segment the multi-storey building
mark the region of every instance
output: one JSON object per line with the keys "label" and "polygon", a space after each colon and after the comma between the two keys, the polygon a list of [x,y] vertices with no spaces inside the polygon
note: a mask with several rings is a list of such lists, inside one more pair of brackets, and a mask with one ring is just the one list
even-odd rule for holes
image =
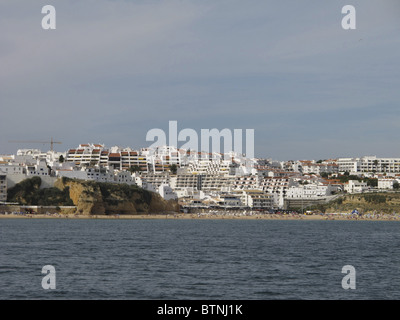
{"label": "multi-storey building", "polygon": [[48,167],[45,160],[37,160],[37,163],[32,165],[27,165],[26,168],[26,175],[29,176],[37,175],[42,176],[49,176],[51,171]]}
{"label": "multi-storey building", "polygon": [[140,150],[134,150],[127,148],[112,147],[111,149],[106,149],[104,145],[96,144],[81,144],[75,149],[68,150],[66,157],[66,162],[72,162],[78,166],[91,166],[108,167],[115,170],[127,170],[134,166],[138,167],[140,171],[148,172],[147,156],[142,154]]}
{"label": "multi-storey building", "polygon": [[5,164],[0,164],[0,173],[9,174],[7,175],[14,174],[25,174],[26,172],[26,166],[22,164],[14,163],[7,163]]}
{"label": "multi-storey building", "polygon": [[339,158],[337,162],[338,164],[338,171],[341,173],[348,172],[352,174],[373,173],[400,173],[400,158],[378,158],[375,156],[366,156],[361,158]]}
{"label": "multi-storey building", "polygon": [[260,185],[261,189],[271,194],[276,193],[282,194],[283,196],[286,195],[287,190],[292,184],[293,186],[293,179],[288,177],[265,177],[260,181]]}
{"label": "multi-storey building", "polygon": [[207,174],[203,175],[200,175],[199,178],[200,189],[198,190],[201,190],[205,192],[217,192],[228,191],[232,189],[232,186],[234,182],[235,177],[234,176],[230,176],[218,174]]}
{"label": "multi-storey building", "polygon": [[234,184],[233,188],[236,189],[246,190],[249,189],[260,189],[260,185],[259,181],[260,179],[258,175],[247,175],[245,176],[239,176],[235,177]]}
{"label": "multi-storey building", "polygon": [[124,170],[128,170],[128,169],[133,167],[137,168],[140,172],[149,172],[148,167],[147,153],[142,151],[143,150],[133,150],[129,148],[127,148],[122,150],[121,153],[121,169]]}
{"label": "multi-storey building", "polygon": [[219,198],[218,205],[225,208],[237,208],[242,206],[241,198],[240,195],[229,193],[224,193],[219,196]]}
{"label": "multi-storey building", "polygon": [[301,172],[304,174],[312,174],[320,175],[323,173],[327,173],[329,174],[338,172],[338,165],[334,163],[317,163],[313,160],[309,161],[305,161],[303,160],[299,162],[301,163]]}
{"label": "multi-storey building", "polygon": [[100,160],[99,165],[100,167],[104,167],[108,166],[109,151],[104,149],[100,151]]}
{"label": "multi-storey building", "polygon": [[288,188],[293,185],[293,178],[287,177],[288,176],[284,177],[263,177],[260,181],[260,187],[263,191],[268,193],[274,195],[274,202],[277,207],[283,207],[284,203],[284,199],[286,195]]}
{"label": "multi-storey building", "polygon": [[206,174],[225,175],[234,174],[234,170],[235,166],[233,164],[231,160],[227,160],[211,158],[209,159],[202,159],[190,160],[187,166],[187,171],[194,174]]}
{"label": "multi-storey building", "polygon": [[300,161],[295,161],[292,160],[283,162],[280,163],[282,171],[293,172],[301,172],[302,170],[302,165]]}
{"label": "multi-storey building", "polygon": [[305,185],[293,186],[289,187],[286,194],[286,198],[290,199],[301,198],[315,198],[326,197],[330,195],[335,189],[335,188],[328,184],[308,184],[310,185]]}
{"label": "multi-storey building", "polygon": [[96,144],[81,144],[75,149],[69,149],[67,152],[65,161],[69,162],[73,162],[76,166],[95,166],[95,165],[99,166],[101,162],[104,148],[104,145]]}
{"label": "multi-storey building", "polygon": [[398,179],[396,179],[388,177],[381,177],[383,178],[378,178],[378,186],[377,184],[378,189],[393,189],[395,183],[398,183]]}
{"label": "multi-storey building", "polygon": [[367,157],[363,157],[360,159],[358,171],[363,173],[367,172],[388,173],[400,173],[400,158],[378,158],[375,156],[369,156]]}
{"label": "multi-storey building", "polygon": [[93,180],[99,182],[114,182],[114,174],[106,169],[104,168],[83,168],[79,170],[75,170],[71,169],[62,169],[56,170],[56,176],[59,177],[65,177],[74,179],[89,180]]}
{"label": "multi-storey building", "polygon": [[366,182],[355,180],[349,180],[344,186],[344,190],[349,193],[361,193],[367,191],[369,188]]}
{"label": "multi-storey building", "polygon": [[151,190],[157,191],[161,185],[170,185],[171,183],[171,177],[168,173],[168,172],[157,173],[153,173],[149,172],[151,173],[143,173],[138,176],[139,182],[140,180],[139,185],[146,189]]}
{"label": "multi-storey building", "polygon": [[186,189],[201,190],[201,175],[191,174],[178,174],[175,179],[173,184],[171,184],[171,187],[176,190],[182,190]]}
{"label": "multi-storey building", "polygon": [[359,158],[339,158],[337,162],[338,165],[338,169],[339,173],[349,172],[350,173],[356,173],[358,172],[359,162]]}
{"label": "multi-storey building", "polygon": [[0,201],[3,202],[7,201],[7,176],[3,174],[0,174]]}
{"label": "multi-storey building", "polygon": [[171,184],[171,187],[175,190],[181,190],[189,188],[195,190],[201,190],[207,192],[215,192],[231,190],[234,185],[235,180],[235,176],[230,176],[218,174],[178,174]]}
{"label": "multi-storey building", "polygon": [[274,207],[274,199],[273,195],[267,193],[261,190],[243,190],[243,192],[241,198],[243,205],[249,207],[253,209],[270,209]]}
{"label": "multi-storey building", "polygon": [[99,182],[118,183],[132,184],[136,184],[136,182],[128,171],[114,171],[113,169],[89,167],[87,168],[82,168],[79,170],[75,170],[72,168],[67,169],[63,168],[56,169],[56,177],[63,177],[79,179],[84,180],[91,180]]}

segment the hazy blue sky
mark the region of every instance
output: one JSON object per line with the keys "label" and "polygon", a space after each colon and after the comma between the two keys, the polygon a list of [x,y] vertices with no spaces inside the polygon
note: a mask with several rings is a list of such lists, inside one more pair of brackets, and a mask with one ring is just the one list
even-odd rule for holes
{"label": "hazy blue sky", "polygon": [[[11,144],[8,140],[48,140],[52,137],[64,143],[55,147],[59,152],[89,142],[138,148],[152,144],[145,141],[147,131],[153,128],[168,129],[169,120],[178,120],[178,129],[255,129],[255,156],[282,160],[297,159],[320,159],[334,157],[371,155],[400,157],[400,2],[396,0],[329,1],[313,0],[246,1],[240,0],[155,0],[145,1],[99,0],[41,1],[1,0],[0,8],[0,153],[15,153],[18,148],[27,147],[48,148],[39,144]],[[348,4],[354,5],[357,11],[357,30],[343,30],[341,8]],[[41,8],[47,4],[54,5],[57,13],[57,30],[43,30]]]}

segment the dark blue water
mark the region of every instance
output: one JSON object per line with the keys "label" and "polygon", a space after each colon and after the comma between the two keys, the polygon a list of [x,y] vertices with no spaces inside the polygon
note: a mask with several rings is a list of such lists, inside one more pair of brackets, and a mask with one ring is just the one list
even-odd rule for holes
{"label": "dark blue water", "polygon": [[[279,221],[257,220],[122,220],[0,219],[0,299],[243,299],[258,300],[281,299],[400,299],[400,222],[346,221]],[[356,270],[356,290],[343,290],[341,269],[345,265],[352,265]],[[56,270],[56,290],[43,290],[41,283],[44,276],[41,272],[44,265],[53,265]]]}

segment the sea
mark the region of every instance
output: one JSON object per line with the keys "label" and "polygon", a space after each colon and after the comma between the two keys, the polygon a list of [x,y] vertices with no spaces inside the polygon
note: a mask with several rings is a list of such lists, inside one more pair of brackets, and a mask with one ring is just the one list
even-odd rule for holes
{"label": "sea", "polygon": [[[400,298],[400,221],[331,221],[196,219],[0,219],[0,300],[78,299],[83,300],[192,300],[353,300],[358,299],[391,300]],[[46,288],[43,283],[51,284],[50,273],[44,266],[52,266],[54,288]]]}

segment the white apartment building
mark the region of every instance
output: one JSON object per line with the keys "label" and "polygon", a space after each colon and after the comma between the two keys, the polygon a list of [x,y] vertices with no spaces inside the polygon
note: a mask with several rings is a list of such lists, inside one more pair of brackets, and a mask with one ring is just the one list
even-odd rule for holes
{"label": "white apartment building", "polygon": [[39,159],[35,160],[31,158],[28,163],[10,162],[0,165],[0,174],[5,174],[7,182],[7,188],[12,188],[18,183],[24,180],[33,176],[40,176],[42,182],[40,188],[48,187],[53,185],[56,179],[50,175],[50,170],[47,165],[45,159]]}
{"label": "white apartment building", "polygon": [[313,184],[307,184],[309,185],[305,185],[293,186],[289,187],[286,194],[286,198],[289,199],[307,199],[324,198],[332,194],[332,192],[337,188],[335,188],[330,185],[326,185],[320,184],[321,185]]}
{"label": "white apartment building", "polygon": [[143,173],[139,175],[136,175],[136,180],[138,185],[145,189],[152,191],[153,190],[158,191],[161,185],[171,185],[171,177],[168,172],[163,172],[159,173]]}
{"label": "white apartment building", "polygon": [[366,182],[364,182],[356,180],[349,180],[344,186],[344,190],[349,193],[361,193],[369,190],[369,187],[368,187]]}
{"label": "white apartment building", "polygon": [[8,154],[6,155],[2,154],[4,155],[0,155],[0,164],[5,164],[9,163],[14,162],[15,156],[16,155],[8,155]]}
{"label": "white apartment building", "polygon": [[301,170],[303,174],[309,174],[313,173],[317,175],[321,175],[323,173],[327,173],[329,174],[338,172],[338,166],[337,164],[329,163],[317,163],[313,160],[309,161],[300,161],[301,163]]}
{"label": "white apartment building", "polygon": [[234,176],[221,175],[215,174],[207,174],[203,175],[199,175],[199,184],[198,186],[199,190],[203,190],[205,192],[227,192],[231,190],[234,182],[235,178]]}
{"label": "white apartment building", "polygon": [[[137,168],[142,172],[149,172],[148,167],[149,169],[148,162],[148,157],[147,153],[144,153],[140,150],[133,150],[129,148],[126,148],[121,151],[120,152],[120,162],[121,160],[120,168],[123,170],[127,170],[132,167],[136,167]],[[117,149],[116,151],[115,149],[114,154],[117,158],[117,159],[113,159],[118,161],[118,154]],[[117,165],[118,167],[118,162]]]}
{"label": "white apartment building", "polygon": [[46,160],[47,156],[47,154],[42,152],[40,149],[18,149],[17,152],[15,159],[19,158],[21,160],[27,159],[31,159],[35,160],[35,163],[38,160]]}
{"label": "white apartment building", "polygon": [[196,174],[208,174],[227,175],[232,174],[231,168],[232,166],[232,161],[228,160],[219,159],[215,159],[211,158],[212,159],[201,159],[193,160],[189,161],[186,169],[189,173]]}
{"label": "white apartment building", "polygon": [[249,207],[255,209],[269,209],[274,207],[274,199],[273,195],[267,193],[261,190],[243,190],[242,193],[241,197],[241,201],[244,206]]}
{"label": "white apartment building", "polygon": [[287,161],[281,162],[281,166],[283,171],[290,172],[302,172],[302,165],[301,161],[297,161],[289,160],[291,161]]}
{"label": "white apartment building", "polygon": [[118,172],[114,172],[114,182],[119,183],[132,184],[136,184],[134,179],[132,177],[131,173],[128,171],[116,171]]}
{"label": "white apartment building", "polygon": [[186,188],[181,190],[173,189],[175,193],[176,193],[178,198],[183,199],[183,198],[190,199],[202,200],[206,198],[207,197],[205,193],[204,192],[200,190],[196,190],[192,188]]}
{"label": "white apartment building", "polygon": [[337,162],[339,167],[338,169],[340,173],[348,172],[351,174],[372,173],[400,173],[400,158],[378,158],[375,156],[365,156],[361,158],[339,158]]}
{"label": "white apartment building", "polygon": [[397,182],[398,184],[398,180],[397,179],[389,178],[379,178],[378,181],[378,189],[385,189],[392,190],[393,188],[394,183]]}
{"label": "white apartment building", "polygon": [[285,195],[289,187],[294,184],[293,179],[294,178],[284,177],[263,177],[260,181],[260,188],[264,191],[268,193],[278,193],[284,195]]}
{"label": "white apartment building", "polygon": [[139,150],[134,150],[130,148],[123,148],[116,146],[106,149],[104,145],[100,144],[80,144],[78,148],[68,150],[66,157],[66,162],[72,162],[79,166],[95,166],[108,167],[117,170],[128,170],[132,167],[138,167],[141,172],[151,172],[156,173],[169,171],[171,165],[175,165],[179,167],[183,161],[183,159],[185,152],[174,147],[166,146],[154,148],[156,149],[143,148]]}
{"label": "white apartment building", "polygon": [[320,169],[317,164],[313,161],[306,160],[302,160],[298,162],[302,163],[301,164],[301,172],[304,174],[312,174],[310,173],[316,174],[320,174],[319,169],[320,171]]}
{"label": "white apartment building", "polygon": [[173,146],[160,146],[153,149],[148,149],[147,161],[151,168],[153,172],[162,172],[169,171],[171,166],[175,165],[177,168],[181,166],[184,161],[184,156],[185,158],[186,151],[177,148]]}
{"label": "white apartment building", "polygon": [[246,189],[244,190],[251,189],[260,189],[260,185],[259,181],[260,179],[258,175],[246,175],[244,176],[239,176],[235,177],[233,188],[236,189],[242,189],[240,190]]}
{"label": "white apartment building", "polygon": [[0,201],[2,202],[6,202],[7,200],[7,176],[3,174],[0,174]]}
{"label": "white apartment building", "polygon": [[111,169],[101,168],[92,168],[94,167],[86,168],[80,168],[78,171],[72,168],[68,169],[64,167],[55,170],[56,177],[65,177],[73,179],[88,180],[99,182],[118,183],[123,183],[127,184],[132,185],[136,184],[136,182],[129,172],[120,171],[116,171]]}
{"label": "white apartment building", "polygon": [[338,165],[338,169],[339,173],[349,172],[351,174],[357,174],[358,172],[359,162],[359,158],[339,158],[337,162]]}
{"label": "white apartment building", "polygon": [[57,169],[56,172],[56,176],[59,177],[65,177],[73,179],[87,180],[91,180],[99,182],[113,182],[114,180],[114,173],[110,172],[104,168],[98,169],[100,168],[81,168],[80,170],[68,169]]}
{"label": "white apartment building", "polygon": [[25,166],[21,164],[12,163],[9,163],[5,164],[0,164],[0,173],[3,173],[7,175],[16,174],[25,174],[26,170],[26,166]]}
{"label": "white apartment building", "polygon": [[218,204],[226,208],[235,208],[242,206],[241,200],[239,195],[234,194],[221,194],[219,197]]}
{"label": "white apartment building", "polygon": [[60,156],[66,157],[66,153],[64,152],[51,151],[43,152],[39,149],[19,149],[15,158],[13,162],[17,163],[26,164],[33,164],[40,160],[45,161],[48,165],[52,166],[58,164]]}
{"label": "white apartment building", "polygon": [[284,207],[284,199],[288,190],[290,186],[294,185],[293,178],[287,177],[263,177],[260,182],[260,188],[266,193],[274,195],[274,205],[277,207]]}
{"label": "white apartment building", "polygon": [[116,146],[106,149],[104,145],[100,144],[80,144],[77,148],[68,150],[66,154],[66,162],[71,162],[78,166],[95,166],[106,167],[116,170],[128,170],[132,167],[138,167],[141,172],[151,172],[156,173],[165,172],[169,172],[172,165],[182,169],[189,173],[195,174],[230,175],[256,173],[254,166],[255,160],[246,158],[233,152],[224,155],[219,153],[205,153],[181,149],[171,146],[161,146],[154,148],[143,148],[139,150],[134,150],[130,148],[123,148]]}
{"label": "white apartment building", "polygon": [[86,166],[107,167],[116,170],[128,170],[130,167],[137,166],[141,172],[148,172],[148,164],[147,153],[144,154],[141,150],[134,150],[130,148],[123,148],[115,146],[108,149],[102,144],[81,144],[75,149],[69,149],[66,155],[65,162],[71,162],[78,166]]}
{"label": "white apartment building", "polygon": [[27,165],[26,168],[26,175],[29,176],[36,176],[34,175],[43,176],[48,176],[50,175],[50,171],[45,160],[41,159],[42,160],[37,160],[37,163],[33,165]]}
{"label": "white apartment building", "polygon": [[175,200],[179,197],[177,195],[173,190],[168,184],[161,184],[158,189],[158,193],[166,200]]}
{"label": "white apartment building", "polygon": [[367,157],[362,157],[360,160],[359,168],[359,172],[367,172],[388,173],[400,173],[400,158],[378,158],[375,156],[369,156]]}
{"label": "white apartment building", "polygon": [[183,190],[187,189],[200,190],[201,188],[201,177],[200,175],[192,174],[177,174],[176,179],[175,178],[174,183],[171,183],[171,187],[175,190]]}
{"label": "white apartment building", "polygon": [[72,162],[78,166],[91,166],[100,165],[101,155],[103,151],[106,151],[104,145],[98,144],[81,144],[75,149],[70,149],[67,151],[65,161],[68,162]]}
{"label": "white apartment building", "polygon": [[218,174],[177,174],[176,177],[171,178],[170,184],[172,188],[175,192],[181,191],[186,189],[197,190],[201,190],[205,192],[225,192],[229,191],[234,188],[235,177]]}

